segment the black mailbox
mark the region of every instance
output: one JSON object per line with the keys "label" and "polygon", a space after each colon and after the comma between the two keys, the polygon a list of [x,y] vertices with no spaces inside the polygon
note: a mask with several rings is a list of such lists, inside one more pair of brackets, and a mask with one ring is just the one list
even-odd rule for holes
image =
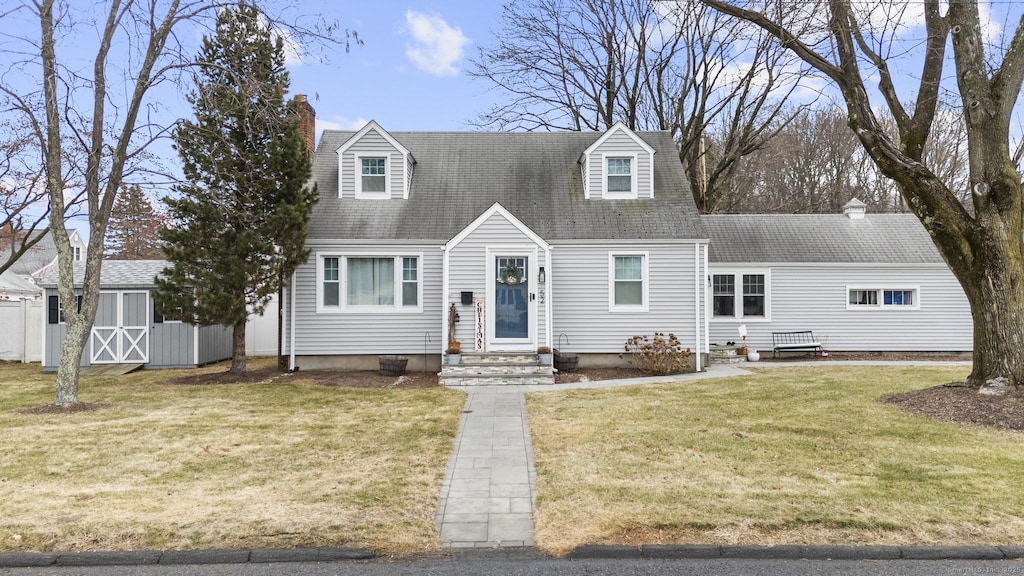
{"label": "black mailbox", "polygon": [[461,304],[465,305],[469,305],[473,304],[473,291],[461,291]]}

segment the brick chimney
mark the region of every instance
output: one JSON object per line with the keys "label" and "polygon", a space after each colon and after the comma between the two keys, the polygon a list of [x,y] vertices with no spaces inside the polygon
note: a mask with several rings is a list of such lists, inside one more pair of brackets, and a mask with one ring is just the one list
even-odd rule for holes
{"label": "brick chimney", "polygon": [[300,119],[300,130],[308,152],[311,158],[315,150],[315,122],[316,114],[314,109],[308,101],[305,94],[298,94],[293,97]]}

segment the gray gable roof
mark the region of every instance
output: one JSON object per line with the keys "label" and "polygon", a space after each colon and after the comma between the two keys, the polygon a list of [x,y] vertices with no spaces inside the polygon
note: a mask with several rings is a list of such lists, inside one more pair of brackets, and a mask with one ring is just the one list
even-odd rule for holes
{"label": "gray gable roof", "polygon": [[45,234],[38,243],[27,251],[16,261],[12,265],[7,271],[24,276],[32,275],[47,266],[57,258],[57,249],[51,233],[47,230]]}
{"label": "gray gable roof", "polygon": [[592,132],[528,133],[488,133],[388,132],[409,150],[415,161],[409,200],[363,200],[338,198],[338,156],[335,151],[356,133],[353,131],[324,131],[313,164],[313,181],[318,184],[320,199],[308,227],[308,239],[450,240],[497,201],[545,240],[584,239],[703,239],[707,238],[671,137],[667,132],[642,132],[637,134],[655,149],[655,200],[585,200],[579,161],[582,152],[603,134]]}
{"label": "gray gable roof", "polygon": [[710,237],[709,260],[715,263],[882,263],[888,264],[943,263],[944,261],[921,223],[912,214],[868,214],[862,220],[836,214],[742,214],[738,215],[703,215],[704,226]]}
{"label": "gray gable roof", "polygon": [[[154,278],[166,268],[170,267],[170,262],[166,260],[104,260],[101,269],[101,288],[148,288],[154,286]],[[75,262],[74,267],[74,276],[75,286],[79,287],[83,285],[85,262]],[[52,288],[57,286],[58,272],[55,271],[45,278],[41,285],[46,288]]]}

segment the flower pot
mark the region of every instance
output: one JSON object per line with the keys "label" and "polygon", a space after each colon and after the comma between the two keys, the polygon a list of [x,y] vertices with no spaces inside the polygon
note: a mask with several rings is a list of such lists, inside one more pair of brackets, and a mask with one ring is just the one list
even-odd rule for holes
{"label": "flower pot", "polygon": [[577,370],[579,357],[577,353],[555,353],[553,360],[555,369],[561,372],[574,372]]}
{"label": "flower pot", "polygon": [[378,356],[380,374],[386,376],[400,376],[404,374],[408,361],[408,357],[404,356],[387,355]]}
{"label": "flower pot", "polygon": [[456,366],[460,364],[460,360],[461,354],[454,354],[450,353],[446,355],[446,364],[450,366]]}
{"label": "flower pot", "polygon": [[754,349],[749,349],[747,353],[747,360],[751,362],[757,362],[760,358],[760,354]]}
{"label": "flower pot", "polygon": [[748,354],[748,348],[745,346],[738,346],[736,350],[737,355],[744,356]]}
{"label": "flower pot", "polygon": [[538,353],[538,361],[540,365],[545,366],[552,366],[553,362],[553,353]]}

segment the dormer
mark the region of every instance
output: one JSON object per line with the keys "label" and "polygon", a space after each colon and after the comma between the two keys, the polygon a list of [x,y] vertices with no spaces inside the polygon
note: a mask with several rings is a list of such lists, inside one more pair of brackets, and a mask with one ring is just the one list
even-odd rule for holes
{"label": "dormer", "polygon": [[581,154],[580,161],[584,187],[584,195],[586,199],[650,199],[654,197],[654,149],[635,133],[618,121]]}
{"label": "dormer", "polygon": [[373,200],[382,199],[408,199],[414,162],[411,152],[374,121],[371,121],[350,138],[337,150],[339,173],[339,198],[349,198]]}

